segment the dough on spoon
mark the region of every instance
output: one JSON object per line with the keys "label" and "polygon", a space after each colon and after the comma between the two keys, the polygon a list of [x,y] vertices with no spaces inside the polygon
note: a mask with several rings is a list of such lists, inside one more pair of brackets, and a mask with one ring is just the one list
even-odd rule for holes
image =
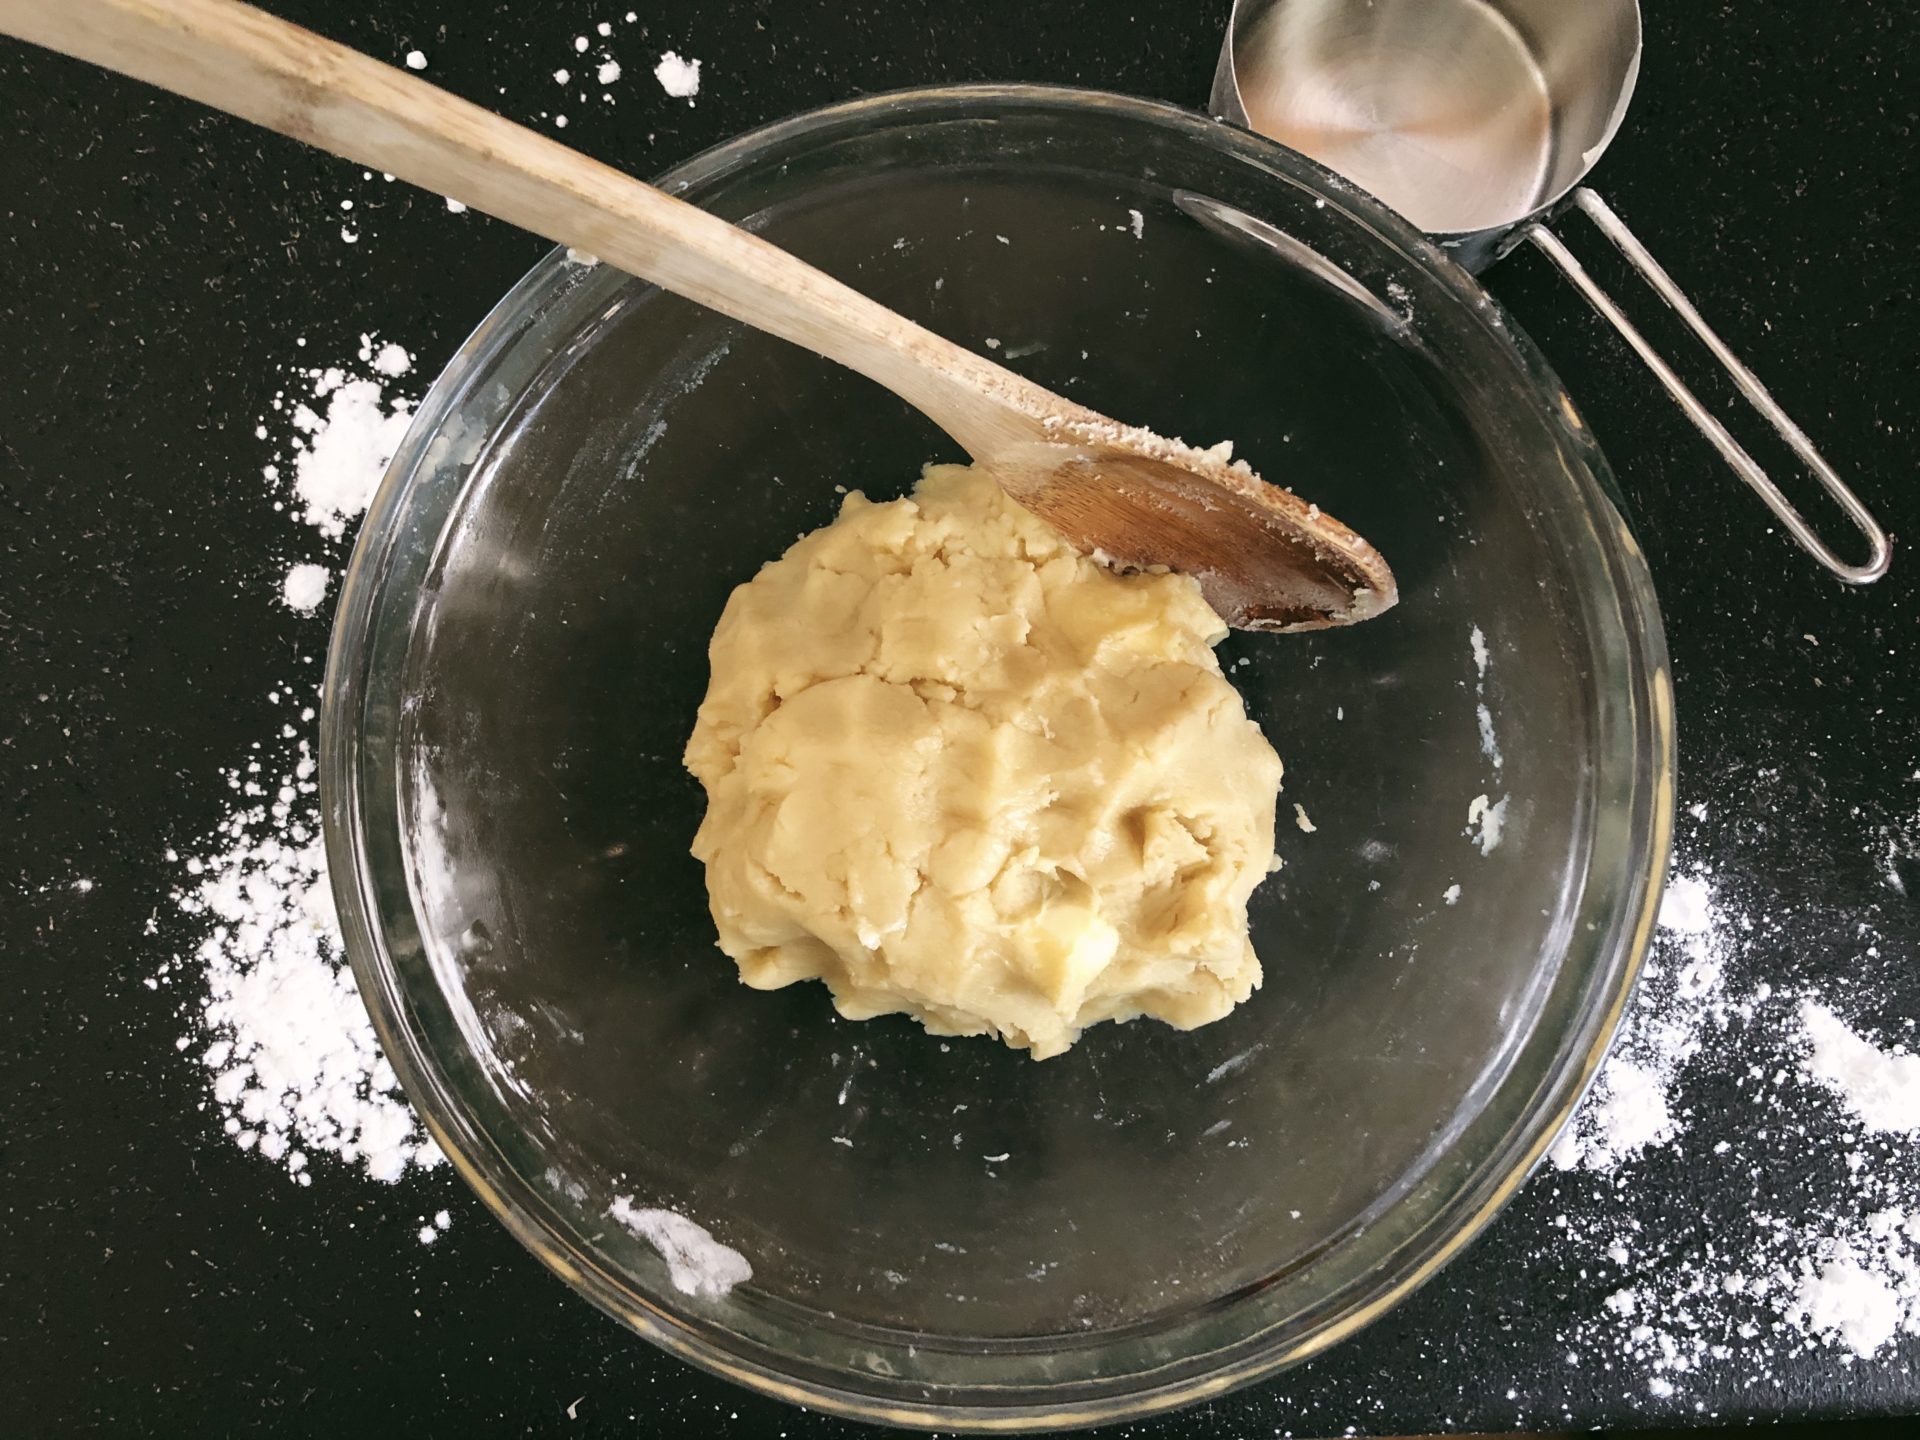
{"label": "dough on spoon", "polygon": [[1283,767],[1213,655],[1227,628],[1184,575],[1118,575],[1076,552],[977,469],[932,466],[911,497],[879,505],[850,493],[836,522],[806,536],[733,593],[711,641],[711,682],[684,758],[710,799],[692,851],[704,864],[720,944],[751,987],[770,989],[817,977],[850,1020],[904,1011],[937,1035],[993,1034],[1041,1059],[1063,1052],[1090,1023],[1149,1015],[1186,1029],[1219,1019],[1261,983],[1261,968],[1247,936],[1247,899],[1273,865],[1275,804]]}

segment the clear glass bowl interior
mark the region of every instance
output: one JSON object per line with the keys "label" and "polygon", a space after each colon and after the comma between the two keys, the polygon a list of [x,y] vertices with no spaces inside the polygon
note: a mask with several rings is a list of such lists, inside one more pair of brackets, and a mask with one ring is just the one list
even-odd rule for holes
{"label": "clear glass bowl interior", "polygon": [[[1598,1061],[1642,948],[1665,858],[1670,748],[1658,612],[1596,455],[1553,377],[1478,289],[1393,216],[1290,152],[1175,110],[1110,97],[1020,88],[887,96],[774,127],[683,166],[667,183],[935,329],[1109,414],[1238,451],[1373,539],[1398,571],[1403,603],[1381,621],[1309,637],[1230,637],[1220,654],[1287,766],[1278,873],[1252,906],[1266,986],[1226,1021],[1186,1034],[1149,1022],[1093,1029],[1069,1055],[1040,1065],[986,1040],[934,1040],[902,1018],[843,1023],[818,985],[749,992],[714,945],[700,867],[686,853],[703,801],[679,759],[707,678],[705,644],[729,590],[834,511],[843,487],[890,498],[955,447],[921,418],[859,377],[608,269],[547,260],[499,307],[436,384],[363,532],[336,633],[326,710],[329,835],[353,959],[398,1071],[460,1167],[522,1238],[592,1299],[683,1355],[780,1395],[873,1417],[943,1425],[1054,1425],[1170,1406],[1301,1357],[1367,1320],[1459,1248],[1538,1158]],[[606,1217],[615,1196],[684,1213],[749,1259],[754,1277],[722,1299],[679,1294],[655,1249]],[[1497,847],[1468,818],[1478,796],[1505,808]]]}

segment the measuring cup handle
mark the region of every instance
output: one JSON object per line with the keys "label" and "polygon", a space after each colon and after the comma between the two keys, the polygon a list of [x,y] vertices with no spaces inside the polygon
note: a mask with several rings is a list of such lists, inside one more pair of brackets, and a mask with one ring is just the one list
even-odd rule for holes
{"label": "measuring cup handle", "polygon": [[1635,269],[1697,335],[1739,387],[1749,402],[1782,436],[1869,542],[1869,558],[1858,566],[1842,561],[1821,539],[1774,482],[1694,394],[1557,237],[1537,221],[1526,228],[1525,237],[1541,250],[1641,357],[1697,427],[1780,520],[1797,543],[1843,582],[1858,585],[1874,582],[1889,569],[1891,546],[1885,530],[1754,375],[1713,331],[1680,288],[1597,193],[1581,187],[1570,198],[1616,246]]}

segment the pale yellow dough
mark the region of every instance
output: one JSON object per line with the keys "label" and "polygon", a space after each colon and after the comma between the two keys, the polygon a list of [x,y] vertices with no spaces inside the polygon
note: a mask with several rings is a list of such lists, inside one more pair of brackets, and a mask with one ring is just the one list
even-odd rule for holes
{"label": "pale yellow dough", "polygon": [[748,985],[767,990],[818,977],[852,1020],[905,1011],[936,1034],[994,1034],[1041,1059],[1064,1051],[1090,1023],[1149,1015],[1186,1029],[1220,1019],[1262,981],[1247,934],[1247,899],[1273,865],[1275,804],[1283,766],[1221,671],[1212,648],[1227,631],[1189,577],[1116,574],[1080,555],[977,470],[942,465],[928,468],[913,497],[879,505],[852,493],[834,523],[805,537],[731,596],[711,643],[711,684],[685,757],[710,798],[692,853],[704,862],[720,942]]}

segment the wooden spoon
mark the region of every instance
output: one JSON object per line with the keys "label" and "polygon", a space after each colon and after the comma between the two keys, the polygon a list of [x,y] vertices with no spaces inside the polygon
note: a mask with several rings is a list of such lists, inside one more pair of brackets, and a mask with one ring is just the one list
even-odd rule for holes
{"label": "wooden spoon", "polygon": [[454,199],[560,243],[585,250],[645,280],[828,357],[884,385],[933,420],[1022,503],[1080,548],[1123,568],[1163,567],[1194,575],[1223,619],[1242,629],[1303,630],[1357,621],[1385,611],[1398,597],[1390,569],[1368,542],[1289,492],[1265,484],[1242,463],[1116,423],[929,332],[753,235],[403,72],[232,0],[0,0],[1,31],[135,77]]}

